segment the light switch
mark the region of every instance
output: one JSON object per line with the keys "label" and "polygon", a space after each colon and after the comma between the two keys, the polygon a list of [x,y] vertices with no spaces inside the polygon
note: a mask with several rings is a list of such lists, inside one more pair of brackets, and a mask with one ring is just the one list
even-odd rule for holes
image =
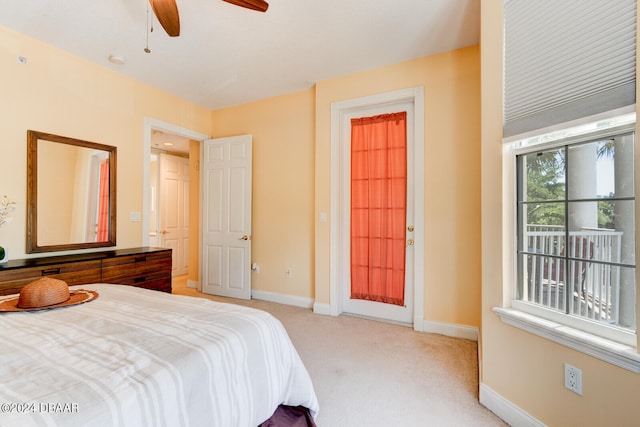
{"label": "light switch", "polygon": [[322,223],[327,222],[327,214],[324,212],[320,212],[319,219],[320,222]]}
{"label": "light switch", "polygon": [[141,220],[141,216],[140,212],[130,212],[130,221],[133,222],[140,222]]}

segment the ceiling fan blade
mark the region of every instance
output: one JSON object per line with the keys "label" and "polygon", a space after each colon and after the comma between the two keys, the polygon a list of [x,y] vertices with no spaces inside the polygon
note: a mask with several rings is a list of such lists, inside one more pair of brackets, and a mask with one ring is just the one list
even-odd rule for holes
{"label": "ceiling fan blade", "polygon": [[149,0],[153,10],[158,20],[169,36],[176,37],[180,35],[180,29],[179,14],[175,0]]}
{"label": "ceiling fan blade", "polygon": [[234,5],[262,12],[266,12],[269,6],[267,2],[263,0],[222,0]]}

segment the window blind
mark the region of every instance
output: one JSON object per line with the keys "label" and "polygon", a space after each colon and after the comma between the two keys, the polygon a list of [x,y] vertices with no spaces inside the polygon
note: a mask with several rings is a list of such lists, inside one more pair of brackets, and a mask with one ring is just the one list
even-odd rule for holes
{"label": "window blind", "polygon": [[635,104],[636,54],[636,0],[631,0],[505,0],[504,9],[504,68],[504,125],[503,134],[505,138],[619,108]]}

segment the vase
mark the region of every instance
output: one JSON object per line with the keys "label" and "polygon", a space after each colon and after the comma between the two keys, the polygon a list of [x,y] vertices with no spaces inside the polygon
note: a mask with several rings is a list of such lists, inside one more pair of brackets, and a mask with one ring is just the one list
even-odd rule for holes
{"label": "vase", "polygon": [[0,264],[5,263],[8,261],[8,252],[5,247],[0,246]]}

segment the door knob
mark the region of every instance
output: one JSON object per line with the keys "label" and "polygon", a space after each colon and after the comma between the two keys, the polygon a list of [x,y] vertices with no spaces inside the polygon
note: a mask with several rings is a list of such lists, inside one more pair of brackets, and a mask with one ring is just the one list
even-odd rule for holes
{"label": "door knob", "polygon": [[239,240],[245,240],[245,241],[250,239],[251,238],[247,235],[242,236]]}
{"label": "door knob", "polygon": [[407,241],[407,245],[409,246],[413,246],[414,244],[414,239],[408,239]]}
{"label": "door knob", "polygon": [[168,231],[167,230],[166,230],[159,231],[161,232],[159,233],[164,235],[168,233]]}
{"label": "door knob", "polygon": [[409,227],[408,225],[408,230],[409,232],[413,232],[414,230],[414,226],[410,225]]}

